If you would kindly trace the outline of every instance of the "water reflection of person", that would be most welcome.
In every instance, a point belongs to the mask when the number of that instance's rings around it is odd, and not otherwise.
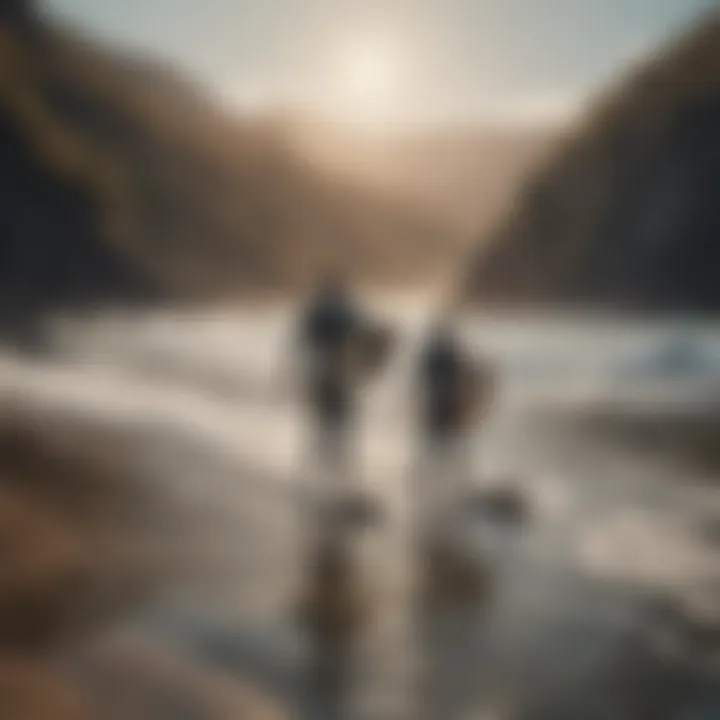
[[[356,665],[358,646],[366,627],[368,609],[365,589],[358,571],[354,550],[355,540],[353,532],[346,527],[325,528],[318,532],[312,545],[305,574],[304,591],[300,606],[300,620],[309,642],[302,717],[350,718],[353,714],[352,709],[355,703]]]

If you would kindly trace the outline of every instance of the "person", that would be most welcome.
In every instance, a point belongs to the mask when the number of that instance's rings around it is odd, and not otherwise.
[[[460,350],[447,325],[443,323],[437,325],[432,329],[421,359],[421,377],[422,427],[426,440],[431,443],[447,439],[451,433],[454,425],[453,420],[454,401],[461,372]]]
[[[345,280],[339,273],[330,273],[323,280],[318,291],[311,300],[302,318],[300,331],[301,343],[305,353],[305,369],[309,403],[319,427],[322,455],[336,459],[345,447],[355,405],[357,349],[366,322],[349,291]]]
[[[421,355],[421,368],[422,424],[426,440],[433,445],[451,441],[472,428],[488,408],[492,399],[493,375],[488,365],[471,357],[458,339],[448,319],[443,318],[438,321],[431,330]]]
[[[426,455],[423,464],[423,475],[426,479],[420,489],[423,504],[451,502],[468,479],[471,471],[470,433],[490,404],[493,378],[487,367],[470,356],[459,340],[448,318],[441,318],[431,329],[420,356],[419,383],[421,441]]]

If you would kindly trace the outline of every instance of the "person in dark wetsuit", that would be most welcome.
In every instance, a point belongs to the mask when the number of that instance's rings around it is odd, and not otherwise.
[[[420,368],[421,414],[422,431],[426,442],[435,444],[451,440],[460,429],[459,405],[467,362],[463,350],[446,323],[440,322],[432,330],[422,355]]]
[[[335,456],[342,450],[353,415],[356,384],[354,376],[358,341],[365,327],[365,323],[341,276],[329,275],[307,309],[301,323],[301,341],[306,353],[306,376],[310,402],[320,429],[322,450],[326,457]]]
[[[458,498],[467,490],[472,478],[473,452],[472,433],[489,407],[494,381],[489,367],[471,356],[457,336],[449,319],[442,318],[431,330],[420,353],[417,395],[419,400],[418,415],[422,454],[417,480],[419,510],[423,517],[428,513],[435,514],[437,508]]]

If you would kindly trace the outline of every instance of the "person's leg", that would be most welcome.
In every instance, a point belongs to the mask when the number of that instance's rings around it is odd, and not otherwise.
[[[460,428],[453,437],[452,462],[452,491],[456,501],[464,500],[472,491],[474,484],[474,438],[467,428]]]
[[[325,469],[330,475],[330,481],[335,488],[339,485],[350,486],[354,481],[354,464],[353,459],[355,426],[354,407],[354,400],[347,389],[336,384],[325,389],[321,410],[320,431],[320,450],[321,458],[325,465]]]

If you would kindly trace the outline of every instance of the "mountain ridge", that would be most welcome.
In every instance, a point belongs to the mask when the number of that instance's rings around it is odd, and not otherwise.
[[[720,13],[714,11],[684,36],[633,70],[629,76],[602,95],[581,126],[525,185],[513,209],[476,254],[461,291],[466,300],[487,305],[568,306],[683,312],[719,312],[720,308],[720,215],[715,198],[720,181]]]
[[[272,123],[243,122],[227,115],[171,66],[141,57],[105,49],[74,31],[52,24],[36,14],[31,3],[5,0],[0,6],[0,150],[7,160],[0,169],[0,328],[38,319],[50,313],[107,303],[218,300],[260,292],[291,292],[306,285],[325,264],[340,257],[361,278],[400,283],[434,274],[437,264],[446,262],[443,226],[421,207],[313,168],[294,148],[284,128]]]

